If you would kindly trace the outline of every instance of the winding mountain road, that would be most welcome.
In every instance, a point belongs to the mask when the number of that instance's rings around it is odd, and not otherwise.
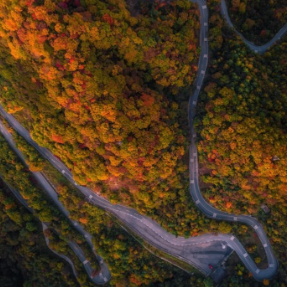
[[[90,262],[86,259],[84,254],[80,247],[74,242],[70,241],[67,243],[81,261],[86,269],[88,275],[93,282],[97,284],[105,284],[111,278],[111,274],[108,267],[104,262],[102,258],[97,254],[92,242],[92,236],[87,232],[83,228],[79,223],[70,219],[69,213],[58,199],[58,196],[56,192],[49,182],[48,182],[43,174],[39,172],[32,172],[31,172],[48,195],[53,201],[61,212],[70,220],[74,227],[78,232],[84,236],[88,244],[92,250],[100,264],[101,270],[99,274],[93,277],[90,276],[93,270]],[[26,163],[25,158],[21,151],[17,148],[15,143],[11,135],[0,120],[0,131],[8,143],[15,152],[22,162]],[[33,211],[19,193],[12,187],[8,185],[10,189],[22,204],[32,212]],[[62,259],[64,257],[61,255]],[[47,241],[45,237],[46,243]],[[44,224],[48,223],[41,223]]]
[[[56,255],[62,258],[69,263],[73,272],[74,276],[77,278],[78,276],[73,263],[71,260],[71,259],[64,255],[57,252],[51,248],[50,249],[49,242],[49,238],[47,238],[44,231],[49,228],[47,224],[48,223],[44,223],[37,218],[40,222],[41,222],[44,236],[47,247]],[[34,213],[34,210],[28,206],[27,202],[25,200],[21,195],[19,192],[12,188],[9,184],[5,182],[5,180],[1,177],[2,179],[8,187],[9,189],[14,195],[17,199],[29,212]]]
[[[131,208],[120,205],[114,205],[105,199],[97,195],[92,191],[86,187],[75,185],[86,197],[89,202],[108,211],[119,219],[127,226],[142,238],[154,246],[192,265],[206,275],[211,272],[207,264],[218,265],[232,252],[230,248],[222,249],[222,238],[212,238],[208,235],[199,237],[186,239],[187,238],[177,237],[165,231],[161,226],[151,219],[138,213],[138,212]],[[39,183],[64,215],[69,216],[69,212],[67,211],[59,200],[56,192],[43,175],[39,172],[32,172]],[[17,154],[21,160],[25,162],[23,154],[18,150],[12,137],[0,120],[0,131],[11,147]],[[14,129],[26,139],[31,139],[28,132],[16,120],[17,127],[21,127],[19,131],[15,126],[11,125]],[[88,243],[91,242],[91,235],[84,231],[78,223],[74,221],[74,226],[84,235]],[[75,184],[70,173],[58,168],[58,165],[54,165],[71,183]],[[51,154],[54,160],[49,159],[52,164],[58,161],[60,166],[63,163]],[[5,119],[11,119],[10,115],[0,108],[2,115],[9,116]],[[43,149],[33,142],[36,147],[41,151]],[[46,152],[50,153],[49,151],[45,150]],[[23,136],[23,131],[25,132]]]
[[[89,277],[93,273],[93,269],[89,261],[87,261],[85,255],[83,251],[77,243],[70,240],[66,242],[82,263]],[[101,266],[101,270],[98,275],[97,275],[93,278],[91,278],[93,282],[94,282],[101,285],[106,283],[110,278],[110,274],[108,269],[107,266],[103,266],[104,264],[102,258],[97,255],[97,259],[99,262]],[[42,222],[38,219],[41,222],[44,235],[45,241],[49,249],[56,255],[62,258],[69,263],[74,274],[75,278],[78,278],[77,271],[76,273],[75,267],[71,259],[65,255],[59,253],[52,249],[49,245],[49,239],[45,234],[45,230],[49,229],[49,223],[46,223]],[[14,195],[21,203],[27,209],[32,213],[34,213],[33,209],[29,207],[27,203],[20,193],[14,189],[8,184],[7,184],[3,178],[2,179],[6,184],[10,190]],[[59,235],[55,230],[52,231]],[[106,279],[103,278],[107,275]]]
[[[208,275],[210,271],[208,264],[218,265],[230,254],[231,248],[236,252],[246,267],[253,275],[256,280],[271,279],[276,273],[278,269],[278,262],[274,255],[270,244],[262,226],[257,220],[251,217],[242,215],[234,215],[219,211],[207,203],[202,196],[198,184],[198,166],[197,151],[195,143],[196,134],[193,128],[193,120],[200,90],[203,84],[208,62],[208,10],[205,1],[201,0],[193,0],[198,4],[200,11],[200,40],[201,52],[198,67],[198,76],[196,82],[196,89],[189,102],[188,115],[192,138],[190,149],[190,192],[193,199],[200,210],[208,217],[219,220],[225,220],[233,222],[241,222],[247,224],[253,228],[263,244],[268,260],[268,268],[264,269],[259,269],[242,245],[235,236],[227,234],[218,234],[217,236],[210,234],[189,238],[177,237],[167,232],[157,223],[151,219],[140,214],[132,208],[112,204],[86,187],[80,186],[74,182],[72,174],[66,166],[48,150],[40,146],[30,137],[29,133],[13,116],[9,114],[0,105],[0,112],[14,130],[24,138],[45,158],[85,195],[89,202],[108,211],[114,215],[138,235],[157,248],[190,264],[200,270],[203,274]],[[261,48],[254,45],[246,40],[246,44],[255,52],[262,53],[275,42],[285,33],[287,29],[283,27],[276,35],[273,39]],[[221,9],[229,25],[228,18],[230,20],[227,12],[225,2],[221,2]],[[5,127],[1,126],[1,131],[5,137]],[[44,178],[39,179],[44,184],[48,184]],[[53,194],[53,200],[58,201],[57,195]]]
[[[221,12],[229,26],[234,29],[234,30],[241,38],[246,45],[252,50],[256,53],[262,54],[270,47],[274,44],[279,40],[281,39],[281,37],[285,35],[287,31],[287,23],[280,29],[270,41],[265,44],[261,46],[258,46],[253,43],[249,41],[239,32],[235,29],[233,24],[229,16],[227,6],[225,0],[221,0]]]

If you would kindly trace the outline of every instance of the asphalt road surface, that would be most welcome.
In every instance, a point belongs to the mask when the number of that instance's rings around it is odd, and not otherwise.
[[[270,41],[265,44],[261,46],[258,46],[251,42],[246,39],[245,38],[241,33],[237,31],[234,27],[232,22],[229,16],[228,11],[225,0],[221,0],[221,12],[229,26],[233,28],[236,33],[238,34],[248,47],[256,53],[260,53],[261,54],[265,52],[266,52],[266,50],[274,44],[279,40],[280,40],[282,36],[284,36],[287,31],[287,23],[282,27]]]
[[[5,112],[2,106],[0,106],[0,112],[12,127],[36,149],[57,169],[84,194],[89,202],[106,210],[113,214],[138,235],[157,248],[186,262],[199,269],[202,273],[206,275],[210,273],[209,264],[216,266],[222,262],[230,253],[231,249],[236,252],[249,271],[253,274],[254,278],[260,281],[272,278],[278,270],[278,263],[273,253],[270,243],[267,238],[262,225],[255,219],[251,217],[242,215],[235,215],[222,212],[209,205],[201,195],[198,184],[198,171],[197,152],[195,142],[196,135],[192,127],[192,125],[199,93],[203,83],[208,63],[208,10],[205,1],[201,0],[194,0],[199,6],[201,16],[200,19],[200,40],[201,52],[198,67],[198,74],[196,82],[196,88],[194,94],[190,97],[188,113],[188,117],[191,129],[192,139],[190,149],[190,191],[193,199],[200,210],[207,216],[214,219],[245,223],[252,227],[260,239],[264,247],[268,260],[268,268],[264,269],[259,269],[253,261],[250,256],[235,236],[228,234],[207,234],[197,237],[185,238],[181,237],[177,237],[165,231],[161,226],[151,219],[140,214],[132,208],[112,204],[86,187],[80,186],[74,182],[72,174],[66,166],[48,150],[40,146],[35,142],[31,138],[28,131],[11,115]],[[285,33],[286,29],[282,32],[276,34],[275,38],[261,48],[253,45],[249,47],[252,49],[256,47],[255,52],[263,52]],[[38,179],[44,186],[50,183],[45,183],[46,179],[43,177]],[[225,7],[222,1],[222,11],[225,16],[228,15]],[[55,202],[58,201],[56,193],[52,197]],[[1,131],[5,137],[4,127],[2,126]],[[58,207],[64,212],[63,208]]]
[[[253,274],[254,278],[260,281],[272,278],[276,273],[278,269],[278,262],[274,254],[270,243],[265,233],[263,226],[254,218],[249,216],[229,214],[216,209],[206,202],[201,194],[198,183],[198,156],[195,142],[196,134],[193,128],[193,121],[195,114],[195,110],[198,99],[198,96],[205,76],[208,60],[208,24],[206,24],[208,21],[207,8],[204,0],[196,0],[199,6],[201,14],[201,35],[200,39],[201,53],[198,68],[198,76],[196,82],[196,89],[194,93],[190,98],[189,102],[188,115],[191,132],[191,141],[189,158],[190,184],[190,192],[194,201],[200,210],[207,216],[214,219],[235,222],[240,222],[250,226],[255,230],[265,250],[268,261],[268,268],[264,269],[259,269],[250,256],[239,242],[236,237],[232,236],[225,242],[229,246],[236,252],[248,270]],[[248,46],[252,50],[257,53],[263,53],[286,33],[287,29],[287,23],[275,36],[273,39],[263,46],[257,46],[247,40],[238,32],[236,32]],[[230,27],[234,28],[232,23],[229,17],[225,1],[221,0],[221,11]]]
[[[49,224],[44,223],[39,220],[41,222],[45,241],[48,247],[53,253],[62,258],[69,263],[72,269],[73,273],[76,278],[78,277],[73,262],[66,256],[57,252],[49,247],[49,238],[46,237],[44,231],[49,228],[48,225]],[[29,207],[27,203],[24,199],[19,192],[14,189],[8,184],[6,183],[10,190],[22,205],[32,213],[34,213],[33,209]],[[3,178],[1,179],[5,182]]]
[[[67,241],[67,242],[69,246],[73,251],[81,262],[82,262],[87,273],[89,277],[93,270],[91,263],[87,260],[84,254],[84,253],[77,243],[76,243],[72,241]],[[110,278],[110,274],[109,270],[105,267],[103,266],[104,264],[102,258],[97,255],[97,258],[101,266],[101,270],[100,273],[93,278],[91,278],[92,281],[98,284],[105,284]],[[62,258],[69,263],[75,277],[78,278],[78,276],[73,263],[71,259],[68,257],[53,250],[49,245],[49,238],[45,236],[45,235],[44,231],[49,228],[49,224],[41,222],[44,235],[45,241],[49,249],[56,255]],[[20,194],[19,192],[14,189],[9,185],[6,183],[8,186],[10,190],[14,195],[21,203],[23,205],[32,213],[34,213],[33,209],[30,208],[27,203],[24,199]],[[52,231],[56,233],[59,235],[55,230]]]
[[[75,185],[86,197],[89,202],[110,212],[118,218],[128,227],[151,244],[156,247],[192,265],[206,275],[210,273],[209,264],[216,266],[222,262],[225,258],[229,256],[231,249],[222,247],[222,238],[212,238],[215,236],[206,235],[199,237],[185,239],[187,238],[177,237],[165,231],[159,224],[147,217],[141,215],[134,209],[119,205],[114,205],[102,198],[86,187]],[[69,212],[64,207],[58,199],[58,195],[43,175],[39,172],[34,172],[33,174],[39,183],[64,215],[69,216]],[[12,137],[6,129],[4,125],[0,121],[0,130],[3,135],[22,161],[25,161],[23,154],[18,150]],[[91,237],[87,232],[85,232],[79,224],[75,222],[74,225],[86,238],[88,242]],[[64,172],[63,175],[74,184],[75,184],[69,172]],[[61,168],[63,164],[51,154],[55,160],[50,163],[59,162]],[[21,127],[22,132],[23,127],[18,122],[17,126]],[[5,115],[10,119],[10,114]],[[28,135],[26,129],[24,135]],[[31,140],[30,135],[26,138]],[[38,145],[34,142],[33,147]],[[59,165],[54,165],[57,169]],[[58,169],[62,172],[64,170]],[[40,151],[44,149],[40,148]],[[105,278],[111,278],[107,276]]]
[[[93,270],[90,262],[86,260],[83,252],[79,246],[74,242],[70,241],[68,244],[83,264],[86,270],[88,275],[93,282],[99,284],[104,284],[111,279],[111,274],[108,267],[104,262],[102,258],[97,254],[92,242],[92,236],[87,232],[83,228],[79,223],[70,219],[69,213],[58,199],[58,196],[56,192],[49,182],[46,179],[42,173],[38,172],[32,172],[37,181],[57,206],[62,213],[71,221],[75,229],[84,236],[88,244],[92,250],[100,264],[101,272],[97,275],[93,277],[90,276]],[[2,122],[0,120],[0,130],[2,134],[20,159],[25,163],[25,159],[21,151],[17,149],[14,141],[10,133],[6,129]],[[14,194],[26,208],[33,212],[31,208],[29,208],[26,202],[17,191],[10,186],[11,190]],[[58,255],[66,260],[66,256],[62,255]],[[66,261],[70,263],[70,259]],[[47,243],[47,238],[45,238],[45,239]],[[44,224],[48,223],[41,223]]]

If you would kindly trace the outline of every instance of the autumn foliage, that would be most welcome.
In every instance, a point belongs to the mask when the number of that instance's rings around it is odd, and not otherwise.
[[[209,69],[210,75],[200,96],[196,124],[196,129],[199,135],[198,146],[201,177],[200,176],[201,187],[207,201],[219,209],[236,214],[251,214],[262,222],[281,265],[286,267],[286,243],[287,233],[285,217],[287,213],[287,149],[286,145],[287,137],[286,113],[287,103],[286,91],[287,83],[287,69],[286,38],[272,47],[262,56],[252,52],[245,45],[218,17],[218,12],[213,10],[211,28],[214,36],[210,42],[214,56]],[[278,273],[278,282],[287,276],[287,269],[283,267]],[[262,208],[266,204],[271,211],[266,214]],[[262,258],[254,257],[256,263],[261,263]],[[222,33],[225,33],[224,41],[219,41]],[[274,281],[269,285],[276,286]]]
[[[259,44],[264,44],[272,38],[285,24],[287,20],[287,0],[273,1],[264,1],[260,0],[254,1],[226,0],[229,7],[229,13],[234,24],[237,30],[241,30],[248,40],[250,40]]]
[[[87,0],[83,1],[33,1],[21,0],[16,3],[6,0],[0,2],[0,85],[4,88],[0,98],[5,109],[12,113],[27,127],[38,144],[48,148],[65,163],[72,172],[75,180],[78,184],[87,185],[113,202],[119,202],[137,207],[139,211],[161,217],[169,212],[170,206],[175,204],[174,198],[181,198],[181,202],[185,201],[188,178],[188,167],[182,160],[188,149],[187,130],[179,127],[179,120],[183,118],[186,125],[186,106],[181,111],[179,96],[183,90],[191,85],[195,79],[198,54],[196,33],[199,27],[198,11],[195,4],[187,0],[182,0],[164,4],[140,2],[137,17],[132,16],[124,0],[116,1]],[[171,227],[183,233],[189,223],[187,218],[184,224]]]

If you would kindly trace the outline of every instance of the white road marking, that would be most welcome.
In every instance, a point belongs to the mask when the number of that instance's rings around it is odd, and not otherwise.
[[[255,273],[259,273],[261,271],[258,269],[256,269]],[[86,260],[82,263],[85,264],[86,264],[90,261]],[[259,227],[256,225],[255,224],[254,229],[258,229]],[[274,264],[269,264],[269,267],[274,267]],[[246,253],[242,256],[246,257],[249,255]],[[77,224],[77,222],[73,222],[74,226],[78,225]],[[197,200],[196,202],[197,204],[200,203],[200,200]],[[267,246],[266,242],[264,245],[265,249]],[[232,235],[231,240],[234,240],[234,236],[233,237]],[[65,170],[62,170],[63,175],[65,172]],[[213,215],[215,218],[216,214],[216,213],[214,213]],[[204,23],[205,26],[207,26],[207,23]],[[255,50],[256,54],[258,51],[259,50]],[[207,41],[207,38],[205,38],[203,39]],[[236,216],[235,218],[234,216],[234,221],[236,217],[236,221],[237,220]],[[196,153],[194,153],[194,156],[196,156]],[[137,217],[133,216],[133,217],[138,219]],[[86,238],[89,236],[85,235]],[[200,71],[204,73],[206,72],[202,71]],[[165,240],[169,242],[169,241],[165,239]],[[106,277],[105,280],[106,281],[107,281]],[[90,194],[89,198],[91,196]],[[143,221],[141,220],[140,220],[141,222]],[[161,237],[163,238],[162,235]],[[53,158],[52,160],[54,160]]]

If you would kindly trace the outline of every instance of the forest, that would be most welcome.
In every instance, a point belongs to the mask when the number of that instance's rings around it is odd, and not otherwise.
[[[26,287],[39,286],[69,286],[74,287],[79,286],[72,273],[68,264],[57,257],[49,250],[45,243],[43,234],[42,227],[32,214],[17,202],[9,190],[1,179],[0,186],[0,259],[0,284],[4,287],[18,287],[22,286]],[[65,247],[65,242],[58,239],[59,246]]]
[[[16,1],[3,0],[0,4],[0,74],[1,104],[29,129],[34,140],[48,148],[68,166],[79,184],[86,185],[115,203],[119,202],[131,206],[153,218],[169,231],[177,235],[196,236],[206,232],[230,232],[244,237],[248,228],[205,218],[193,204],[188,191],[188,137],[186,105],[188,100],[187,92],[195,80],[199,53],[198,42],[199,15],[196,5],[187,0],[164,3],[139,1],[136,10],[129,9],[124,0],[74,0],[62,1],[22,0]],[[207,2],[210,9],[210,43],[212,57],[204,90],[200,96],[196,127],[200,137],[198,144],[201,173],[201,183],[205,197],[218,208],[229,212],[252,214],[261,220],[280,260],[280,271],[271,286],[283,286],[287,276],[286,239],[287,228],[283,225],[286,212],[286,133],[286,39],[262,56],[251,53],[233,32],[225,26],[219,12],[219,1],[212,0]],[[210,284],[199,275],[191,276],[152,255],[120,227],[116,219],[108,217],[103,210],[90,205],[63,180],[55,183],[59,197],[74,219],[79,220],[94,237],[94,244],[109,266],[113,275],[110,286],[201,286]],[[8,246],[11,253],[8,266],[1,262],[1,271],[7,275],[0,278],[9,285],[10,271],[27,287],[34,283],[41,284],[43,270],[50,269],[51,286],[74,286],[78,284],[67,270],[67,266],[49,253],[37,257],[39,261],[29,261],[25,267],[19,250],[24,249],[25,258],[35,256],[22,240],[20,232],[33,217],[19,215],[27,211],[14,202],[7,216],[6,195],[1,195],[1,229],[1,253]],[[48,221],[63,235],[78,242],[89,253],[85,241],[44,195],[27,168],[18,160],[1,136],[0,175],[22,194],[42,221]],[[257,20],[263,8],[259,1],[233,1],[229,5],[232,19],[248,39],[250,33],[258,34],[257,43],[266,41],[284,25],[279,23],[286,15],[280,4],[270,1],[270,14],[281,19],[269,22]],[[26,154],[30,170],[46,172],[51,180],[59,177],[22,138],[15,135],[19,148]],[[223,286],[250,286],[250,275],[241,264],[234,266],[236,274],[226,279]],[[29,242],[45,242],[39,227],[28,234]],[[267,204],[272,212],[266,216],[260,209],[260,204]],[[57,247],[59,239],[50,234],[53,247]],[[7,225],[11,225],[13,236],[6,238]],[[31,243],[36,254],[43,249]],[[10,241],[17,239],[19,251]],[[83,284],[91,284],[82,273]],[[48,264],[57,265],[52,271]],[[16,262],[17,268],[8,268]],[[253,286],[263,285],[252,281]],[[247,4],[254,5],[249,10]]]
[[[110,286],[120,287],[123,286],[155,286],[169,282],[168,284],[187,287],[191,279],[189,274],[154,256],[125,231],[121,227],[115,219],[110,217],[102,210],[90,204],[74,190],[69,187],[65,182],[60,173],[57,175],[51,169],[46,173],[54,179],[59,177],[60,181],[56,187],[60,200],[69,211],[72,219],[78,220],[93,237],[93,243],[97,251],[104,259],[111,271],[112,275]],[[92,251],[85,245],[85,239],[80,233],[76,232],[64,216],[60,213],[41,189],[27,168],[21,162],[10,148],[1,135],[0,140],[0,159],[0,173],[4,180],[19,192],[34,210],[36,215],[41,221],[48,222],[56,231],[70,240],[76,241],[85,252],[87,258],[92,262],[95,260],[91,258]],[[81,286],[94,286],[94,283],[87,280],[86,272],[82,272],[80,279]],[[52,242],[52,247],[57,247],[56,251],[65,251],[65,248]],[[198,274],[192,279],[202,283],[202,275]],[[22,151],[30,149],[23,144]],[[10,214],[14,214],[17,210],[11,210]],[[83,266],[79,261],[79,267]],[[32,158],[30,150],[30,159]],[[54,236],[50,235],[52,240]]]
[[[218,1],[210,1],[211,12],[210,21],[210,44],[213,55],[210,65],[204,89],[200,96],[199,107],[197,112],[196,129],[200,136],[198,143],[202,190],[207,200],[219,209],[237,214],[250,214],[258,218],[265,226],[266,232],[281,263],[280,272],[281,280],[286,283],[287,274],[286,263],[286,245],[287,231],[285,219],[287,211],[286,159],[287,151],[286,145],[287,77],[287,56],[286,52],[287,42],[286,37],[280,42],[261,56],[250,51],[233,31],[226,27],[217,12]],[[267,205],[272,211],[266,215],[261,208],[262,204]],[[220,37],[219,31],[225,35]]]
[[[95,192],[107,198],[113,203],[126,204],[153,218],[167,230],[175,235],[194,236],[209,231],[229,232],[233,227],[227,223],[204,225],[203,222],[210,222],[197,209],[193,203],[188,192],[188,138],[187,115],[188,89],[193,82],[196,74],[198,53],[196,33],[199,27],[198,12],[195,5],[188,0],[181,0],[164,5],[139,2],[139,14],[134,18],[121,1],[106,3],[100,1],[76,2],[69,1],[66,8],[61,4],[53,5],[47,0],[43,5],[37,2],[3,5],[1,21],[10,23],[15,15],[8,21],[7,13],[16,9],[24,24],[11,32],[3,23],[0,42],[0,70],[1,102],[8,112],[13,114],[19,121],[29,129],[34,140],[39,144],[48,148],[68,166],[78,184],[87,185]],[[133,52],[138,48],[140,53],[146,50],[150,53],[145,57],[137,57],[131,64],[121,53],[127,49],[121,47],[123,39],[136,40]],[[64,33],[57,32],[56,19],[66,33],[65,40],[77,43],[77,47],[68,45],[67,50],[63,48],[55,48],[54,44],[59,42]],[[98,40],[91,37],[91,30],[98,27],[106,28],[106,36]],[[37,37],[43,32],[39,27],[39,23],[47,30],[47,38],[42,46]],[[168,79],[165,73],[176,73],[182,82],[178,82],[172,75],[167,84],[158,79]],[[85,26],[84,31],[78,31],[79,36],[72,37],[70,30]],[[110,13],[114,19],[113,24],[107,23],[103,13]],[[26,33],[25,41],[20,42],[18,28]],[[83,62],[71,70],[70,66],[74,59],[80,63],[80,55]],[[42,71],[44,66],[57,73],[51,79],[48,70]],[[42,11],[41,20],[33,16],[35,11]],[[80,17],[81,13],[90,14],[93,20]],[[17,56],[11,49],[19,46]],[[102,10],[96,10],[94,5],[102,7]],[[82,26],[75,25],[76,18]],[[63,102],[65,97],[70,97],[68,102]],[[36,166],[40,168],[40,163],[34,162]],[[68,58],[72,53],[73,59]],[[22,8],[17,10],[19,4]]]
[[[181,235],[187,236],[198,236],[207,232],[214,233],[218,232],[227,233],[233,232],[238,236],[244,238],[248,230],[247,226],[239,224],[230,224],[227,222],[218,222],[214,220],[211,220],[202,215],[195,206],[191,199],[187,189],[185,196],[185,200],[180,203],[176,203],[177,210],[169,213],[164,217],[158,214],[152,217],[158,222],[167,230],[172,233],[177,234],[177,230],[181,230]],[[11,132],[17,147],[24,155],[26,162],[29,166],[29,170],[34,171],[41,171],[55,187],[59,195],[59,199],[70,213],[71,217],[75,220],[87,224],[93,222],[93,214],[88,218],[85,212],[86,205],[81,205],[83,199],[73,185],[47,161],[42,158],[39,153],[11,128],[7,122],[5,124],[7,128]],[[181,213],[176,213],[178,209]],[[78,209],[80,205],[82,209]]]
[[[204,280],[200,274],[196,273],[191,277],[187,274],[157,259],[144,249],[135,241],[118,225],[116,220],[110,218],[101,210],[87,203],[68,182],[65,178],[48,163],[42,160],[34,149],[29,146],[22,138],[14,134],[18,147],[24,154],[30,164],[33,169],[41,170],[49,180],[55,187],[59,195],[59,199],[70,213],[72,219],[80,222],[94,237],[94,245],[109,265],[114,278],[109,286],[168,286],[172,287],[176,285],[181,287],[193,286],[200,287],[208,283],[207,279]],[[2,174],[16,174],[10,182],[18,181],[18,177],[27,177],[27,169],[20,169],[21,164],[13,154],[13,152],[8,153],[6,141],[2,141],[1,148],[9,158],[2,156],[2,162],[6,167],[6,173],[1,169]],[[237,265],[229,269],[230,277],[226,278],[223,286],[242,286],[243,282],[251,282],[250,275],[242,265]],[[59,240],[56,235],[48,231],[47,235],[51,241],[50,246],[59,253],[68,252],[65,242]],[[87,278],[81,269],[81,262],[76,265],[83,286],[91,286],[85,279]],[[252,255],[256,250],[256,246],[249,246],[248,251]],[[200,224],[206,229],[209,225],[209,221],[201,221]],[[72,258],[74,263],[78,262],[73,258],[73,254],[70,252],[68,257]],[[36,184],[30,176],[31,187]],[[15,209],[10,208],[10,215],[15,213]],[[254,282],[254,286],[263,286],[258,283]],[[215,229],[220,227],[214,224],[211,224]],[[246,237],[246,231],[243,227],[244,237]],[[152,274],[145,270],[153,270]],[[31,198],[32,206],[35,199]],[[226,229],[229,225],[223,225]],[[18,217],[13,215],[13,219]],[[35,282],[39,282],[36,277]]]
[[[165,5],[140,1],[136,16],[132,15],[124,1],[77,0],[63,1],[16,1],[4,0],[0,5],[0,84],[2,91],[1,100],[4,107],[29,129],[34,140],[40,145],[48,148],[66,164],[72,172],[77,183],[88,186],[113,202],[119,202],[133,207],[144,214],[167,218],[177,201],[182,208],[186,200],[187,166],[184,162],[187,158],[187,129],[179,129],[179,121],[186,121],[186,105],[189,98],[184,96],[184,91],[193,84],[196,74],[199,51],[197,33],[199,26],[198,11],[195,4],[187,0],[179,0]],[[183,228],[179,225],[174,232],[183,233]]]
[[[59,199],[70,213],[72,219],[81,222],[89,232],[102,239],[108,237],[101,235],[107,231],[106,226],[111,227],[111,221],[103,221],[103,218],[98,216],[104,213],[99,213],[99,209],[95,208],[85,201],[78,193],[74,186],[69,183],[62,174],[53,168],[48,162],[43,160],[29,144],[14,132],[13,136],[18,148],[22,151],[29,165],[29,170],[31,166],[35,169],[42,172],[45,176],[52,184],[56,189],[59,196]],[[233,228],[224,222],[219,223],[215,221],[211,221],[207,218],[203,220],[197,218],[196,222],[204,232],[225,232],[231,232],[241,238],[241,242],[245,245],[248,251],[255,261],[261,267],[265,268],[265,259],[257,246],[261,244],[259,240],[255,238],[249,238],[254,235],[246,226],[240,225],[233,225]],[[118,249],[120,245],[116,245],[115,249],[111,250],[111,246],[105,242],[101,242],[93,241],[100,253],[110,265],[113,274],[119,271],[112,267],[117,264],[121,263],[109,257],[114,257],[116,252],[117,260],[126,253]],[[241,274],[234,275],[234,268],[228,268],[229,277],[225,280],[225,284],[230,284],[227,282],[242,282],[247,280],[251,280],[249,273],[246,273],[246,269],[242,266],[235,269]],[[202,286],[203,282],[201,276],[197,273],[191,277],[192,286]],[[119,244],[118,240],[126,242],[128,238],[120,236],[115,239]],[[165,285],[175,281],[166,280],[158,286],[171,286]],[[125,281],[120,281],[124,284],[129,284],[132,282],[127,280]],[[105,226],[98,227],[100,221]],[[138,285],[143,279],[138,277]],[[133,241],[127,241],[133,246]],[[6,126],[13,132],[6,122]],[[185,278],[182,282],[188,283]],[[119,282],[119,278],[114,281]],[[234,265],[233,261],[230,266]],[[241,260],[237,259],[237,263]],[[195,272],[193,270],[189,272]]]
[[[285,0],[276,1],[270,0],[271,1],[259,0],[225,0],[228,7],[228,11],[231,18],[237,30],[241,32],[247,39],[253,42],[258,45],[261,45],[266,43],[286,24],[287,20],[287,1]]]

